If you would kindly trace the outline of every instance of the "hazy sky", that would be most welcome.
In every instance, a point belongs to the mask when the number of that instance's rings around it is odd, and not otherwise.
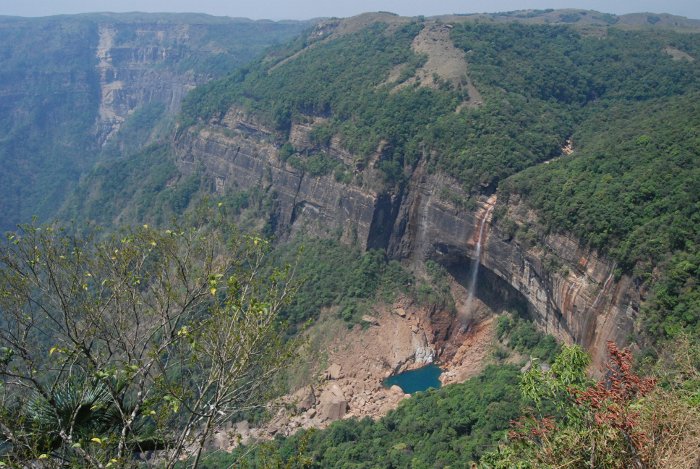
[[[163,12],[201,12],[215,15],[264,19],[306,19],[314,17],[329,16],[345,17],[368,11],[389,11],[408,16],[456,13],[490,12],[534,8],[583,8],[618,14],[636,12],[670,13],[700,19],[700,0],[491,0],[487,2],[471,0],[383,0],[377,1],[359,0],[79,0],[0,0],[0,15],[38,16],[103,11],[123,12],[128,11]]]

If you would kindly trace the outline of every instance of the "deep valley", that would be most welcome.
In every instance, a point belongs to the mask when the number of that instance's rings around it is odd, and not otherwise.
[[[31,19],[0,17],[0,227],[9,233],[0,258],[0,374],[4,379],[0,454],[16,465],[63,458],[75,465],[190,464],[201,467],[433,467],[549,467],[567,457],[575,467],[691,467],[699,461],[700,383],[700,20],[644,13],[618,16],[586,10],[529,10],[517,12],[406,18],[386,12],[304,22],[255,21],[194,15],[97,14]],[[441,367],[440,388],[410,395],[384,379],[434,363]],[[96,414],[79,426],[80,409]]]

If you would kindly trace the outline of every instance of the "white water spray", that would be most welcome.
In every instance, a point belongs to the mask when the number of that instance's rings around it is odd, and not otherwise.
[[[472,264],[471,275],[468,287],[468,294],[465,309],[467,313],[471,313],[471,306],[475,291],[480,263],[481,252],[482,248],[483,236],[486,224],[490,214],[493,209],[492,205],[486,211],[480,223],[479,232],[475,251],[475,255]]]

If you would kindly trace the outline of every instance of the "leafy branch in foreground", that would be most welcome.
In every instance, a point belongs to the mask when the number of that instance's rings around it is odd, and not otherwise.
[[[298,344],[284,340],[277,314],[291,295],[293,271],[289,266],[273,270],[264,266],[268,247],[266,240],[227,233],[222,229],[182,228],[160,231],[144,226],[99,240],[95,231],[83,237],[56,227],[25,226],[0,247],[0,431],[4,440],[0,445],[0,456],[9,463],[22,465],[43,460],[44,465],[127,466],[141,453],[157,449],[157,464],[171,468],[181,458],[190,457],[196,468],[204,443],[218,425],[235,414],[260,406],[277,390],[279,371],[289,362]]]

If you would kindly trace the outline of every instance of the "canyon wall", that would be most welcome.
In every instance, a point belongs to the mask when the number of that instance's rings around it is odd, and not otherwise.
[[[190,24],[175,25],[148,23],[133,25],[127,25],[103,22],[98,25],[99,41],[96,48],[97,67],[100,89],[97,129],[98,141],[103,144],[119,129],[121,125],[134,110],[142,106],[153,103],[162,103],[171,114],[176,113],[185,94],[197,85],[205,82],[205,77],[198,76],[191,70],[179,71],[173,65],[183,58],[183,50],[188,44]]]
[[[98,40],[95,48],[96,70],[99,77],[100,94],[97,126],[98,140],[103,143],[116,133],[121,125],[132,112],[142,106],[154,103],[163,104],[168,115],[176,115],[184,97],[193,88],[228,73],[251,60],[272,44],[288,40],[302,30],[307,22],[289,22],[254,21],[243,19],[209,17],[205,15],[138,15],[134,18],[123,15],[103,15],[94,17],[98,31]]]
[[[480,223],[487,216],[480,263],[487,276],[501,280],[527,302],[529,312],[542,329],[565,342],[581,344],[592,353],[595,364],[601,365],[607,339],[622,344],[629,342],[640,300],[639,294],[628,277],[616,276],[614,263],[578,243],[574,237],[556,234],[541,235],[527,243],[513,235],[513,228],[537,225],[537,215],[514,197],[505,205],[494,195],[482,198],[467,209],[466,196],[457,182],[444,175],[431,173],[421,164],[401,187],[386,187],[375,165],[383,149],[361,164],[334,139],[325,151],[354,173],[352,183],[339,182],[333,174],[313,177],[281,161],[274,131],[240,109],[234,108],[222,119],[203,127],[186,129],[176,141],[177,162],[183,172],[202,171],[211,178],[218,193],[261,186],[274,194],[277,205],[274,217],[277,234],[283,237],[305,232],[318,236],[334,236],[347,243],[356,243],[363,249],[384,248],[391,257],[419,264],[428,259],[439,262],[453,272],[466,271],[474,257]],[[293,124],[290,139],[298,152],[310,148],[309,132],[314,127],[312,119],[308,124]],[[475,320],[466,311],[465,326]]]

